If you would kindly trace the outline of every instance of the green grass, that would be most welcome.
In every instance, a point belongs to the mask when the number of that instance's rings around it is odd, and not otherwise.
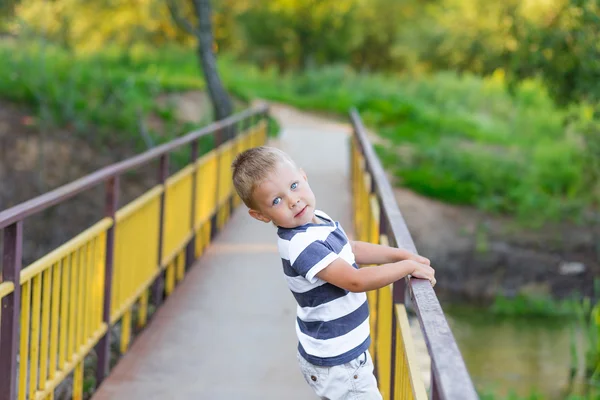
[[[481,392],[479,395],[481,400],[544,400],[544,397],[535,393],[535,392],[527,396],[520,396],[516,394],[512,393],[506,396],[500,396],[492,392],[492,393],[485,392]]]
[[[354,105],[368,125],[388,142],[377,149],[384,163],[398,178],[398,183],[426,195],[451,203],[472,205],[487,211],[515,216],[530,223],[576,218],[593,201],[586,184],[585,157],[581,137],[577,132],[567,130],[570,112],[556,107],[542,86],[534,81],[523,82],[511,95],[501,77],[480,78],[444,73],[421,79],[398,76],[368,75],[357,74],[340,66],[299,75],[278,75],[274,72],[261,73],[251,67],[228,75],[228,68],[224,68],[230,87],[241,96],[248,97],[256,95],[306,108],[345,113]]]
[[[513,317],[555,318],[576,319],[576,310],[579,305],[579,301],[575,300],[556,300],[549,297],[520,294],[510,298],[503,296],[497,296],[489,310],[490,313],[500,316]]]
[[[250,65],[237,62],[226,55],[219,55],[219,68],[224,81],[234,96],[248,100],[258,97],[288,103],[301,108],[346,114],[351,107],[357,108],[368,125],[389,143],[377,149],[385,165],[398,179],[398,183],[424,194],[451,203],[471,205],[487,211],[515,216],[527,222],[577,218],[592,201],[581,136],[568,123],[569,112],[555,106],[543,87],[535,81],[522,82],[511,95],[500,74],[486,79],[446,73],[421,78],[357,73],[340,65],[298,74],[280,74],[275,70],[262,71]],[[122,139],[138,141],[138,116],[153,111],[169,119],[169,110],[158,110],[153,100],[159,93],[203,88],[203,82],[194,51],[177,48],[146,49],[136,48],[127,53],[112,48],[91,56],[71,54],[52,46],[0,43],[0,90],[4,97],[33,105],[59,124],[73,124],[79,132],[113,139],[117,131]],[[184,127],[175,126],[173,135],[181,134]],[[157,140],[169,140],[170,135]]]
[[[59,125],[70,125],[90,138],[116,140],[138,138],[140,117],[153,111],[169,122],[169,109],[161,109],[152,101],[159,93],[189,89],[203,89],[204,83],[196,66],[190,65],[187,55],[157,51],[151,54],[141,51],[133,51],[127,54],[115,49],[108,49],[101,53],[89,55],[78,55],[50,45],[34,44],[23,45],[17,42],[5,42],[0,45],[0,56],[4,61],[0,66],[0,92],[4,98],[32,105],[44,121]],[[181,132],[174,132],[165,138],[165,141]]]

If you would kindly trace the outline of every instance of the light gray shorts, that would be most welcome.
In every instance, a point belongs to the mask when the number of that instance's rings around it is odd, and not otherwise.
[[[316,366],[310,363],[298,353],[297,356],[301,371],[306,381],[320,398],[324,400],[381,400],[382,398],[377,386],[377,382],[373,372],[374,368],[372,359],[368,351],[366,351],[353,360],[345,364],[329,367]]]

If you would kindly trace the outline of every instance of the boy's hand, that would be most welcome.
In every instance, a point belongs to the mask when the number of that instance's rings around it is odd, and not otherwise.
[[[425,279],[429,280],[433,288],[436,283],[435,274],[435,270],[428,264],[420,263],[414,260],[410,260],[412,270],[411,275],[416,278]]]
[[[409,259],[417,262],[421,264],[430,265],[430,261],[428,258],[415,254],[413,254]]]

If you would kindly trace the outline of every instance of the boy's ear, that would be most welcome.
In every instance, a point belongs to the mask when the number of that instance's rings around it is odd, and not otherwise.
[[[248,212],[251,217],[260,221],[267,223],[271,222],[271,219],[270,219],[262,214],[258,211],[253,209],[249,209]]]

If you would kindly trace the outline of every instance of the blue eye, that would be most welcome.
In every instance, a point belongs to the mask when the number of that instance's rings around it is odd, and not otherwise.
[[[292,190],[296,189],[298,187],[298,183],[296,182],[292,184],[291,187]]]
[[[273,201],[273,205],[276,205],[280,203],[281,202],[281,198],[279,196],[277,199],[276,197]]]

